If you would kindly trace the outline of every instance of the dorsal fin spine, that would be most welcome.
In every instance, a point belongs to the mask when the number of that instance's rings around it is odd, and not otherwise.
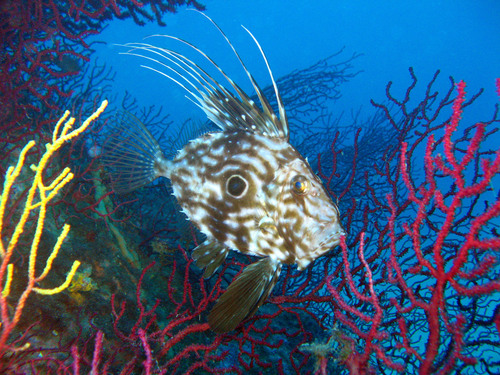
[[[274,113],[272,109],[257,83],[246,67],[243,61],[229,39],[222,30],[210,17],[203,13],[200,13],[205,17],[214,25],[224,38],[232,50],[242,66],[259,98],[262,106],[267,115],[270,116]],[[252,37],[257,44],[263,56],[270,73],[270,68],[266,58],[259,44],[251,33],[244,27],[243,27]],[[285,121],[285,127],[283,130],[283,136],[287,138],[288,130],[288,126]],[[280,116],[283,111],[284,115],[284,109],[282,110],[281,100],[278,95],[277,99],[280,109]],[[272,80],[275,88],[275,92],[278,93],[272,74],[271,75]],[[276,129],[273,123],[274,130],[279,133],[278,129]],[[232,81],[228,79],[232,85]],[[286,114],[285,119],[286,121]]]
[[[286,112],[276,83],[271,69],[267,58],[260,44],[253,34],[248,30],[245,26],[241,25],[248,33],[252,38],[258,47],[265,62],[270,76],[271,78],[276,97],[278,105],[280,116],[279,120],[280,120],[284,134],[284,137],[289,138]]]

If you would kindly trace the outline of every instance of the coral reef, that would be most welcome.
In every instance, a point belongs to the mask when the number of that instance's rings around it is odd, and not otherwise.
[[[294,140],[338,203],[347,235],[344,242],[302,273],[285,266],[274,293],[258,313],[232,332],[216,335],[206,325],[208,311],[234,277],[252,260],[239,254],[230,257],[221,271],[206,281],[191,259],[189,251],[202,240],[171,200],[169,186],[159,182],[123,197],[114,196],[99,160],[100,144],[108,118],[105,113],[79,137],[62,144],[45,170],[44,187],[63,188],[31,203],[37,210],[45,206],[43,232],[35,249],[37,264],[27,252],[38,232],[36,217],[29,215],[22,235],[1,252],[2,311],[0,368],[4,373],[77,374],[81,373],[164,374],[235,373],[319,374],[330,373],[493,373],[499,370],[500,295],[498,278],[500,153],[498,149],[498,105],[489,119],[461,120],[482,94],[465,95],[465,85],[450,78],[449,88],[438,91],[439,71],[424,85],[410,68],[411,83],[402,96],[393,95],[391,82],[381,103],[373,101],[370,114],[356,113],[348,123],[330,113],[330,104],[340,97],[342,83],[356,76],[355,55],[344,58],[341,52],[306,69],[295,71],[277,81],[290,118]],[[33,171],[21,167],[13,185],[6,167],[24,157],[27,163],[39,161],[53,140],[52,131],[62,108],[72,108],[77,124],[96,111],[114,76],[107,66],[87,65],[93,47],[85,39],[100,32],[110,19],[130,18],[139,24],[151,21],[162,23],[162,12],[187,4],[202,6],[192,1],[80,1],[27,0],[2,2],[0,17],[0,39],[5,52],[0,61],[0,148],[0,174],[10,209],[2,208],[2,245],[14,235],[33,181]],[[167,149],[173,142],[166,132],[170,119],[158,108],[138,108],[130,94],[113,102],[143,119]],[[59,293],[48,296],[31,293],[48,289]],[[32,139],[36,143],[27,151],[22,148]],[[16,312],[21,297],[27,301]],[[83,264],[72,268],[74,258]],[[69,180],[68,166],[75,176]],[[307,127],[308,133],[295,131]]]
[[[68,110],[61,118],[56,125],[51,142],[45,145],[46,150],[36,165],[32,164],[31,169],[34,173],[33,177],[29,179],[29,189],[24,205],[20,207],[19,220],[15,225],[10,238],[4,239],[6,223],[4,222],[6,210],[14,210],[10,201],[11,189],[20,175],[28,153],[35,144],[32,140],[21,150],[17,164],[8,168],[0,200],[0,285],[4,285],[0,297],[1,320],[0,333],[0,359],[8,353],[28,348],[30,343],[26,343],[21,347],[17,347],[17,340],[11,338],[12,333],[18,324],[28,298],[32,292],[44,295],[52,295],[60,293],[66,289],[72,282],[79,266],[80,261],[74,261],[64,281],[60,286],[52,288],[44,288],[37,286],[47,279],[60,249],[70,230],[70,225],[65,224],[46,260],[44,270],[37,275],[36,266],[39,254],[40,241],[46,222],[47,207],[65,185],[74,177],[69,168],[65,168],[59,175],[53,176],[50,183],[45,182],[49,162],[62,146],[66,142],[78,136],[103,112],[107,105],[105,100],[98,110],[93,114],[79,127],[70,131],[75,121],[74,117],[68,119]],[[28,220],[37,214],[35,227],[32,237],[29,253],[23,255],[29,258],[26,281],[21,294],[15,297],[16,301],[12,301],[11,288],[13,283],[22,284],[17,280],[13,281],[14,275],[14,265],[12,261],[14,252],[23,252],[19,239],[27,227]]]

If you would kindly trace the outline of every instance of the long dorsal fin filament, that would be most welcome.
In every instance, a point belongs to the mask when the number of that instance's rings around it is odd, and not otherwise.
[[[207,17],[223,36],[238,59],[258,96],[262,109],[258,107],[252,100],[206,53],[191,43],[178,37],[167,35],[153,35],[149,37],[164,37],[180,42],[198,53],[216,69],[230,85],[238,97],[224,87],[196,63],[182,54],[167,48],[162,48],[148,43],[131,43],[123,45],[131,48],[126,54],[141,57],[157,64],[164,69],[146,65],[141,66],[156,72],[168,78],[187,91],[191,100],[206,113],[207,117],[222,130],[241,130],[249,132],[257,132],[267,136],[288,139],[288,125],[285,110],[267,59],[255,37],[245,28],[256,43],[263,57],[269,72],[275,92],[279,109],[279,119],[274,112],[269,102],[243,62],[233,45],[217,24],[207,16],[202,14]]]

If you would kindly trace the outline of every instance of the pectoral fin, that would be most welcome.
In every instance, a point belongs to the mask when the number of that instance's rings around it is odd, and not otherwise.
[[[192,258],[195,260],[196,266],[202,269],[205,269],[203,276],[205,278],[212,276],[212,275],[226,258],[229,250],[226,247],[215,241],[207,239],[193,250],[192,254]]]
[[[263,258],[257,262],[247,266],[243,272],[232,282],[226,291],[219,299],[215,306],[210,313],[208,319],[211,329],[216,332],[226,332],[235,329],[238,324],[246,318],[252,316],[265,301],[271,292],[277,281],[281,268],[281,263],[270,258]]]

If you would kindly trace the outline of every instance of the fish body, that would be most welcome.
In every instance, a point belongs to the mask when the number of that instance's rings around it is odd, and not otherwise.
[[[143,124],[136,117],[123,112],[104,147],[104,159],[111,171],[114,188],[117,193],[131,191],[159,177],[170,178],[174,194],[183,211],[207,238],[192,254],[198,266],[205,269],[204,276],[209,278],[225,259],[230,249],[263,258],[248,266],[230,285],[208,316],[211,329],[220,332],[232,330],[244,319],[254,314],[267,298],[278,278],[282,264],[295,264],[303,270],[315,259],[339,244],[340,237],[345,234],[340,222],[339,211],[308,163],[289,142],[286,114],[273,78],[279,109],[279,118],[275,113],[240,59],[260,100],[261,107],[257,106],[206,54],[191,44],[174,37],[168,37],[188,45],[198,52],[222,73],[238,96],[226,89],[192,61],[174,51],[146,44],[131,44],[129,54],[137,55],[161,64],[176,73],[176,77],[153,68],[185,88],[220,131],[208,133],[190,141],[171,161],[165,158],[158,144]]]
[[[250,255],[267,256],[287,264],[296,264],[303,270],[309,262],[330,249],[330,247],[315,246],[314,239],[319,230],[338,225],[338,211],[329,203],[326,209],[321,205],[326,202],[331,203],[319,180],[299,153],[284,139],[264,136],[242,131],[208,134],[188,144],[173,161],[169,176],[175,196],[186,214],[202,232],[228,247]],[[309,185],[307,194],[315,199],[310,199],[301,192],[295,192],[293,183],[298,176]],[[317,233],[308,233],[312,227],[304,220],[325,223],[315,228]]]

